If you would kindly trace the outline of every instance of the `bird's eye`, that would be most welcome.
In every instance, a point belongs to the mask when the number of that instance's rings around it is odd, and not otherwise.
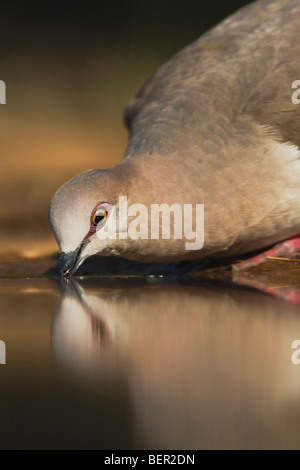
[[[99,207],[94,213],[92,217],[92,223],[95,227],[96,226],[99,224],[104,222],[108,215],[108,213],[106,209],[102,207]]]

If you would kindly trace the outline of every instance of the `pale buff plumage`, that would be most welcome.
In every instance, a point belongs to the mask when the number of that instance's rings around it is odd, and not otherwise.
[[[300,78],[300,43],[298,36],[300,17],[300,0],[260,0],[240,10],[180,52],[158,70],[146,83],[125,111],[125,121],[130,130],[130,141],[123,162],[109,170],[96,170],[80,174],[60,188],[52,200],[50,211],[50,221],[62,254],[62,271],[76,268],[89,256],[96,253],[120,255],[138,261],[174,261],[211,256],[225,256],[241,254],[266,247],[300,233],[300,107],[292,103],[292,82]],[[130,204],[138,202],[149,207],[154,203],[205,204],[205,246],[199,251],[186,251],[185,240],[99,240],[95,233],[84,247],[79,246],[89,230],[91,213],[96,204],[101,201],[110,202],[118,214],[117,200],[120,195],[126,195]]]

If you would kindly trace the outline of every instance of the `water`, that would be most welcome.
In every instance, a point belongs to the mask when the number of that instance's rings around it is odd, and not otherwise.
[[[89,277],[58,282],[54,276],[36,274],[54,264],[52,260],[31,265],[31,277],[26,278],[22,272],[30,271],[27,264],[19,266],[13,278],[13,268],[4,267],[0,281],[0,339],[6,342],[7,365],[0,365],[0,411],[1,421],[0,448],[68,448],[125,449],[262,448],[300,448],[300,367],[291,363],[292,342],[300,337],[299,305],[281,300],[248,287],[239,287],[229,282],[195,277],[184,277],[180,279],[143,276],[115,277]]]

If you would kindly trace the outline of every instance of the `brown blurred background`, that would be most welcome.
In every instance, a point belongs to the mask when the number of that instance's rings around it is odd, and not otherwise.
[[[122,122],[122,113],[127,103],[151,74],[169,57],[247,1],[232,0],[226,3],[214,0],[206,2],[200,0],[139,2],[135,0],[103,2],[78,4],[70,6],[53,2],[49,6],[36,2],[1,5],[0,54],[0,79],[5,81],[7,89],[6,105],[0,105],[0,254],[1,260],[15,254],[30,258],[52,253],[58,250],[48,223],[48,209],[51,198],[56,189],[75,174],[88,169],[112,166],[122,159],[127,144],[127,134]]]

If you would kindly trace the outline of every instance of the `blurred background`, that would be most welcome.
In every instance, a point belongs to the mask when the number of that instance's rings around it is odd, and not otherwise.
[[[146,2],[128,0],[121,2],[85,2],[77,5],[73,4],[29,2],[17,4],[5,2],[1,7],[0,48],[0,79],[6,82],[6,105],[0,105],[0,202],[0,260],[16,257],[34,258],[54,253],[57,249],[48,221],[48,208],[52,195],[59,186],[76,174],[87,169],[113,166],[122,160],[127,142],[127,133],[122,121],[123,111],[127,103],[155,70],[175,53],[229,14],[249,2],[236,0],[227,2],[194,0],[164,2],[157,0]]]

